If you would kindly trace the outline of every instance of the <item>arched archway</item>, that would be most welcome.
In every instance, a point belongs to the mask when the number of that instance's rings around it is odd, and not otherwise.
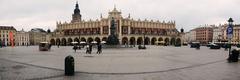
[[[155,45],[155,44],[157,40],[154,36],[151,40],[151,45]]]
[[[102,40],[103,41],[107,41],[107,37],[103,37]]]
[[[93,38],[89,37],[87,40],[88,43],[91,43],[93,40]]]
[[[178,38],[176,40],[176,45],[181,45],[181,40],[182,39]]]
[[[165,38],[164,43],[165,41],[165,45],[169,45],[169,38]]]
[[[141,45],[143,42],[143,41],[142,37],[138,37],[137,40],[137,45]]]
[[[159,36],[158,41],[163,41],[163,39],[164,38],[160,37]]]
[[[79,43],[80,42],[78,38],[76,38],[78,37],[74,38],[74,42],[78,42]]]
[[[128,38],[127,37],[123,37],[122,40],[122,45],[128,44]]]
[[[170,45],[175,45],[175,38],[171,38],[170,43]]]
[[[96,37],[95,40],[98,44],[101,42],[100,38],[98,37]]]
[[[62,38],[61,42],[62,40],[62,46],[66,46],[67,44],[67,42],[65,38]]]
[[[129,43],[130,41],[130,45],[135,45],[136,44],[135,41],[135,37],[131,37]]]
[[[145,37],[144,43],[145,45],[149,45],[150,43],[150,38],[149,37]]]
[[[56,40],[56,45],[60,45],[61,43],[60,39],[58,37]]]
[[[82,42],[86,42],[86,40],[83,36],[80,40]]]
[[[68,38],[68,45],[72,45],[72,41],[73,43],[72,39],[73,38]]]
[[[53,39],[51,39],[50,42],[51,45],[55,45],[55,40]]]

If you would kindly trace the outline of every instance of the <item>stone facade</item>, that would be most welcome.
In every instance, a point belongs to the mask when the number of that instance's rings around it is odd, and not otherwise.
[[[210,26],[206,26],[204,27],[200,27],[195,29],[196,31],[196,41],[200,42],[202,44],[209,44],[207,43],[212,42],[213,34],[213,28]]]
[[[240,24],[234,24],[233,27],[233,33],[232,42],[239,43],[240,41]],[[220,26],[222,30],[223,33],[221,34],[223,35],[221,39],[221,41],[227,42],[228,40],[226,31],[227,31],[228,24],[225,24]]]
[[[183,41],[186,42],[191,43],[192,42],[196,42],[196,30],[194,28],[193,30],[189,30],[191,31],[185,33],[183,36]]]
[[[30,45],[29,32],[26,32],[23,30],[19,31],[18,31],[16,35],[16,45],[21,46],[25,46]]]
[[[213,28],[213,42],[220,42],[223,35],[222,36],[223,33],[222,28],[219,26],[217,26]]]
[[[36,29],[31,29],[33,30],[29,31],[29,35],[30,39],[29,37],[30,41],[30,45],[37,45],[41,42],[46,42],[47,41],[46,37],[47,39],[46,35],[47,37],[47,32],[42,29],[38,28],[34,28]]]
[[[10,39],[10,35],[9,35],[12,31],[13,35],[13,42],[15,46],[15,42],[16,30],[13,26],[0,26],[0,44],[4,46],[10,46],[11,44]]]
[[[90,21],[81,20],[81,16],[78,4],[76,4],[76,8],[74,11],[73,18],[72,16],[72,21],[68,23],[67,22],[61,23],[63,22],[57,22],[57,29],[52,34],[50,42],[53,44],[69,45],[70,43],[74,41],[78,42],[83,41],[90,43],[90,42],[95,41],[99,42],[108,40],[107,39],[108,35],[110,35],[110,22],[113,18],[115,22],[116,26],[116,34],[119,40],[120,44],[131,44],[129,45],[141,44],[145,43],[146,45],[150,44],[154,44],[158,41],[165,41],[165,43],[170,44],[175,44],[176,39],[181,41],[180,33],[177,31],[175,21],[169,21],[167,22],[163,21],[143,20],[137,19],[139,20],[135,20],[129,16],[125,17],[122,17],[121,12],[116,9],[116,7],[114,7],[114,9],[108,13],[108,17],[103,17],[101,14],[100,19],[101,20],[88,20]],[[146,36],[144,41],[143,39],[144,35]]]

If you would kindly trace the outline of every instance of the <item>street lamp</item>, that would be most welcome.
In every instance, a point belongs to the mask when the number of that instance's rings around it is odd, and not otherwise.
[[[143,36],[144,34],[143,38],[144,36],[143,46],[145,49],[145,40],[146,38],[145,37],[146,33],[144,32]]]
[[[229,18],[228,23],[229,21],[229,25],[233,25],[233,21],[234,22],[232,18]]]
[[[229,18],[228,22],[229,24],[227,28],[227,33],[229,46],[229,57],[230,59],[231,47],[231,41],[233,34],[233,22],[234,22],[232,18]]]

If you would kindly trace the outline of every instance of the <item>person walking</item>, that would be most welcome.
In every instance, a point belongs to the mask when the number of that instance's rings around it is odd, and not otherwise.
[[[89,54],[91,54],[92,50],[92,44],[89,44]]]
[[[97,54],[100,54],[102,51],[102,45],[100,43],[97,47]]]
[[[73,48],[76,54],[77,47],[78,46],[74,45]]]
[[[90,53],[89,52],[89,45],[86,45],[86,54]]]

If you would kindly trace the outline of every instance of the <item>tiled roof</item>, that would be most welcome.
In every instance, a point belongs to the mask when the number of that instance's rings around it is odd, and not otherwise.
[[[15,30],[16,32],[16,29],[12,26],[0,26],[0,30]]]

